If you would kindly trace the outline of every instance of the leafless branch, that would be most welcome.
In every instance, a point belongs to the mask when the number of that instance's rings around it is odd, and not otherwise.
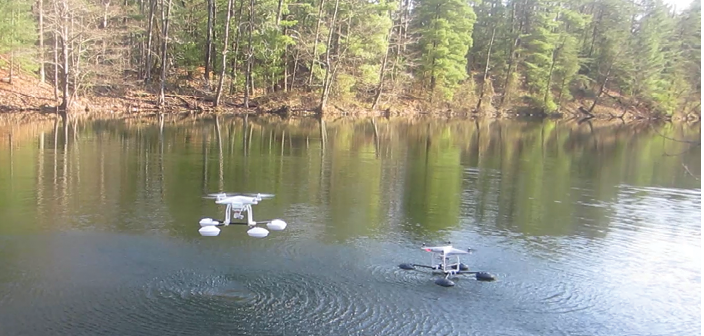
[[[688,167],[683,163],[682,162],[682,167],[684,168],[686,173],[693,177],[695,180],[699,181],[699,178],[692,174]]]
[[[677,142],[693,144],[693,145],[697,146],[701,145],[701,141],[686,140],[671,138],[673,137],[669,137],[661,133],[657,130],[651,125],[650,124],[651,129],[657,134],[665,139]]]

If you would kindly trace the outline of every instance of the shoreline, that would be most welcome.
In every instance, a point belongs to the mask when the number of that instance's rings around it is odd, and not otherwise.
[[[156,104],[158,96],[148,87],[135,85],[109,86],[99,92],[96,87],[87,95],[74,99],[69,115],[69,119],[126,119],[156,116],[161,114],[192,115],[277,115],[282,118],[321,118],[325,119],[346,117],[359,118],[379,117],[386,118],[396,117],[419,118],[429,117],[443,119],[459,118],[522,119],[542,120],[547,119],[574,120],[578,122],[593,121],[619,121],[626,123],[642,121],[651,122],[661,121],[693,124],[700,123],[699,114],[654,115],[647,111],[638,111],[634,109],[599,103],[590,115],[584,107],[593,102],[592,98],[572,101],[565,104],[559,112],[547,113],[517,104],[503,111],[492,109],[481,111],[466,109],[455,109],[447,105],[432,105],[414,98],[386,102],[382,108],[372,110],[362,102],[347,102],[331,100],[324,114],[320,114],[316,106],[318,94],[314,92],[277,92],[258,95],[250,100],[251,106],[245,109],[242,97],[224,96],[219,107],[213,109],[211,93],[198,90],[194,83],[169,90],[165,95],[165,106],[160,107]],[[54,87],[46,83],[41,83],[29,73],[20,73],[12,77],[12,84],[0,81],[0,121],[29,122],[59,118],[58,103],[55,99]]]
[[[532,121],[539,122],[547,120],[557,120],[580,123],[588,122],[605,123],[637,124],[644,123],[670,123],[694,125],[701,124],[699,119],[676,115],[669,118],[629,118],[610,115],[596,114],[592,117],[585,117],[575,113],[563,113],[558,116],[535,113],[499,113],[486,114],[448,111],[440,112],[398,113],[392,115],[383,110],[373,110],[349,112],[329,113],[321,116],[310,110],[293,110],[284,114],[278,113],[277,109],[262,111],[258,108],[242,108],[238,107],[225,109],[187,109],[176,107],[167,107],[163,109],[137,109],[130,111],[103,111],[95,110],[72,112],[69,117],[70,121],[79,120],[104,120],[157,119],[160,115],[171,116],[194,117],[219,116],[253,116],[257,117],[268,116],[276,117],[280,119],[299,119],[304,118],[330,120],[343,119],[365,119],[369,118],[400,119],[424,119],[429,118],[441,120],[460,120],[464,119],[475,120],[479,119]],[[42,121],[61,120],[60,114],[52,107],[43,106],[38,108],[28,108],[0,111],[0,124],[7,123],[28,123]]]

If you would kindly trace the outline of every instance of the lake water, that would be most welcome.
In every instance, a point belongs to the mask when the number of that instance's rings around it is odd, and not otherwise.
[[[0,335],[679,335],[700,335],[701,321],[701,147],[668,139],[700,140],[700,127],[576,123],[572,121],[378,120],[291,120],[231,117],[169,117],[162,128],[154,121],[82,121],[65,128],[54,123],[0,127]],[[244,226],[225,227],[219,237],[200,237],[198,221],[203,217],[221,218],[223,209],[201,196],[216,191],[274,193],[275,197],[254,207],[255,220],[282,218],[289,227],[262,240],[248,237]],[[398,263],[423,263],[429,259],[420,244],[440,244],[449,241],[457,247],[477,250],[463,261],[473,269],[496,274],[497,282],[480,282],[468,277],[456,279],[454,288],[436,286],[432,273],[399,270]]]

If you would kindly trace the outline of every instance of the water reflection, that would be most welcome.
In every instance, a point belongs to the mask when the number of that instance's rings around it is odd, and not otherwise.
[[[533,236],[581,234],[599,236],[606,233],[623,185],[689,188],[699,186],[693,175],[701,173],[699,147],[666,139],[658,133],[677,139],[699,139],[699,130],[669,124],[655,129],[648,125],[584,125],[559,121],[531,122],[483,120],[340,120],[323,123],[312,119],[282,121],[276,118],[206,117],[171,117],[152,122],[140,120],[41,124],[3,129],[0,152],[6,159],[0,166],[0,195],[4,195],[0,215],[9,223],[26,220],[27,209],[36,206],[35,218],[24,229],[62,229],[80,227],[127,230],[139,229],[116,217],[134,216],[135,221],[150,221],[143,215],[172,218],[170,222],[158,221],[148,226],[182,235],[200,213],[216,210],[196,196],[215,191],[269,192],[278,195],[270,205],[262,204],[264,214],[283,205],[308,204],[319,206],[326,226],[320,229],[325,239],[342,240],[380,233],[395,225],[415,237],[439,236],[466,220],[488,232],[498,229]]]
[[[194,332],[194,324],[211,333],[288,334],[508,334],[512,335],[693,333],[700,327],[701,182],[700,147],[663,138],[699,139],[700,130],[672,125],[659,126],[637,125],[477,120],[283,120],[273,117],[169,116],[162,119],[35,124],[0,128],[0,325],[11,334],[116,334],[173,334]],[[200,196],[213,191],[267,192],[277,195],[256,207],[256,218],[285,218],[289,223],[287,230],[262,241],[231,231],[215,239],[202,239],[195,230],[200,217],[219,215],[222,209]],[[450,241],[479,250],[470,266],[497,274],[500,281],[488,284],[461,282],[450,291],[433,285],[425,274],[401,271],[394,266],[401,262],[422,261],[418,243]]]

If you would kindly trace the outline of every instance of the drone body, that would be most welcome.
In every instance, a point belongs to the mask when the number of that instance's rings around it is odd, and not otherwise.
[[[462,250],[452,247],[448,241],[448,245],[442,246],[427,247],[423,243],[422,250],[431,253],[431,260],[430,265],[414,264],[404,263],[399,265],[400,268],[407,270],[414,270],[418,267],[432,270],[434,274],[439,274],[444,275],[444,278],[436,279],[435,283],[441,286],[448,287],[456,285],[450,278],[456,275],[467,274],[474,275],[477,280],[484,281],[492,281],[496,278],[488,272],[473,272],[469,271],[469,267],[460,261],[460,256],[471,253],[473,249]],[[450,262],[450,257],[455,257],[455,263]],[[434,264],[439,259],[441,263]]]
[[[277,219],[266,221],[254,221],[253,216],[252,205],[256,205],[261,200],[273,197],[273,195],[265,194],[257,194],[253,196],[243,195],[236,195],[225,193],[209,194],[206,198],[215,199],[215,203],[219,205],[226,205],[224,220],[220,221],[209,218],[204,218],[199,221],[200,226],[199,233],[203,236],[218,236],[220,232],[219,226],[240,225],[246,225],[250,228],[247,232],[250,237],[261,238],[268,236],[269,232],[266,228],[257,227],[258,224],[265,224],[269,230],[278,231],[284,230],[287,225],[283,220]],[[244,219],[246,214],[246,222],[232,222],[232,219]]]

